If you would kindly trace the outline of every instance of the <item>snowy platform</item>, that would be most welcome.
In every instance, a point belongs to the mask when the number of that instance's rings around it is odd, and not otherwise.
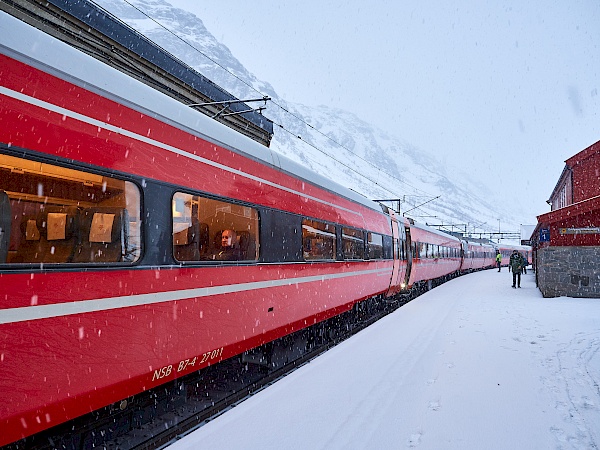
[[[504,268],[500,274],[494,269],[465,276],[447,283],[420,297],[266,389],[170,446],[169,450],[196,449],[392,449],[407,448],[430,449],[587,449],[600,447],[600,305],[599,299],[543,298],[535,286],[533,272],[524,275],[521,289],[511,289],[512,276]]]

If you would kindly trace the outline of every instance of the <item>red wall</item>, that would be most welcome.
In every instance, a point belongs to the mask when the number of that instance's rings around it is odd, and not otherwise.
[[[573,178],[573,203],[575,203],[600,195],[600,141],[599,141],[577,155],[567,161],[567,164],[572,168]]]

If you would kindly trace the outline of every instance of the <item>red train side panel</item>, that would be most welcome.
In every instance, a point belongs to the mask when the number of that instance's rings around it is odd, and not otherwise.
[[[455,237],[421,225],[412,223],[410,226],[410,237],[413,244],[413,253],[412,266],[408,286],[412,286],[416,282],[435,279],[459,271],[461,267],[460,246],[460,241]]]

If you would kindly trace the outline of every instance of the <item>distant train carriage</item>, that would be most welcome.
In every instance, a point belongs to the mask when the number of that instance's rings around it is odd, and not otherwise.
[[[528,264],[532,264],[532,250],[530,246],[515,245],[507,244],[496,244],[494,247],[496,251],[500,252],[502,256],[502,261],[501,263],[502,267],[508,266],[511,254],[512,254],[513,250],[517,250],[526,260]]]
[[[463,270],[479,270],[493,266],[495,262],[495,252],[492,245],[473,241],[463,241],[463,247],[464,259],[462,267]]]
[[[412,266],[408,286],[411,287],[416,283],[434,279],[446,277],[458,273],[461,269],[461,241],[456,237],[411,221],[409,230],[410,236],[412,260]]]

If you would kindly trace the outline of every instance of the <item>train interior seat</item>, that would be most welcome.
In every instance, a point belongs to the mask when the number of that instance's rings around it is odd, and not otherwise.
[[[16,253],[11,262],[20,263],[36,263],[43,262],[42,256],[43,256],[41,244],[40,240],[41,236],[38,224],[37,215],[26,215],[22,217],[19,227],[20,227],[21,237]]]
[[[79,210],[76,206],[55,207],[49,206],[43,212],[39,213],[37,221],[40,237],[41,262],[48,263],[56,263],[71,262],[75,249],[79,242]]]
[[[128,215],[126,209],[115,207],[92,207],[83,210],[81,216],[81,228],[82,232],[81,241],[75,252],[73,259],[74,262],[120,262],[126,260],[127,255],[128,231]]]
[[[178,232],[173,235],[173,246],[175,259],[179,261],[198,261],[203,254],[207,253],[208,249],[209,238],[208,225],[204,223],[200,223],[197,219],[193,219],[190,227]]]
[[[199,223],[196,219],[192,219],[192,222],[190,226],[173,234],[173,250],[175,259],[179,261],[196,261],[199,257],[199,246],[198,242],[199,232]]]
[[[10,241],[11,224],[12,220],[11,211],[10,200],[7,193],[0,189],[0,263],[6,262],[8,253],[8,249]]]
[[[200,222],[199,227],[199,248],[200,256],[205,255],[210,252],[209,245],[209,228],[208,224]]]
[[[240,231],[238,233],[240,253],[240,260],[252,260],[256,259],[256,244],[254,239],[251,233],[247,231]]]
[[[219,230],[214,234],[211,244],[210,242],[211,247],[211,251],[218,251],[221,247],[221,242],[222,234],[223,230]]]

